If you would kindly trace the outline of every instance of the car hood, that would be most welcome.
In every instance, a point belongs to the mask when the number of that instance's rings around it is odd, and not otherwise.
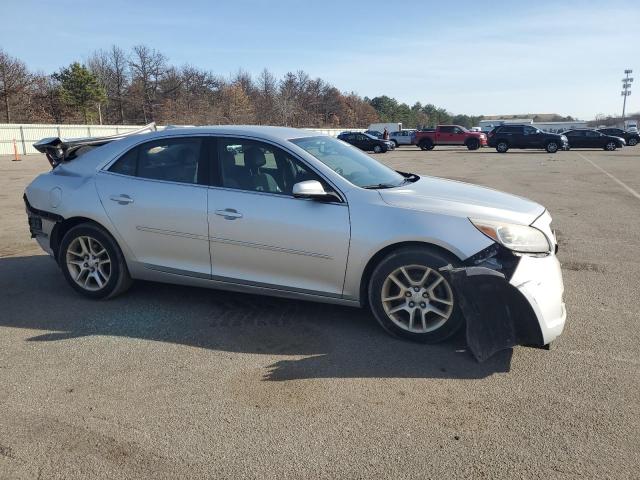
[[[395,188],[378,190],[384,202],[396,207],[474,218],[502,221],[519,224],[530,225],[546,210],[543,206],[527,199],[488,188],[457,181],[425,176],[416,182]]]

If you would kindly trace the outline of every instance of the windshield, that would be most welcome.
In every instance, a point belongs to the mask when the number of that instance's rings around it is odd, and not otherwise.
[[[365,133],[363,134],[370,138],[375,140],[379,140],[379,138],[375,136],[370,134]]]
[[[407,179],[395,171],[380,163],[358,149],[346,143],[331,137],[320,136],[295,139],[289,140],[304,150],[326,165],[341,176],[353,184],[362,188],[388,188],[402,185]]]

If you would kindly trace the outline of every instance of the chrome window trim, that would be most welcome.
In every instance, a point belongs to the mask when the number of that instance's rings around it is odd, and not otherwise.
[[[139,177],[112,172],[105,170],[100,170],[97,174],[102,174],[111,175],[123,178],[130,179],[138,181],[144,181],[158,183],[174,185],[195,187],[204,189],[208,188],[208,185],[198,184],[199,183],[180,182],[165,180],[145,178],[146,177]]]

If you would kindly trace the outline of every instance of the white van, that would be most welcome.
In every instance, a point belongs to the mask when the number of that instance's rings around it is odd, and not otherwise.
[[[625,120],[624,125],[624,129],[631,132],[638,132],[638,121],[636,120]]]
[[[402,122],[397,122],[395,123],[375,123],[368,126],[368,131],[376,131],[382,133],[386,127],[386,130],[390,133],[402,130]]]

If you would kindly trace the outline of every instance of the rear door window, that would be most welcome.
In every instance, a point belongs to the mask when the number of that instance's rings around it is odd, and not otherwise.
[[[507,126],[501,128],[500,133],[504,133],[517,134],[522,133],[523,129],[523,127],[519,126]]]
[[[185,138],[168,138],[151,141],[133,148],[126,153],[110,167],[109,171],[115,173],[142,178],[192,184],[206,183],[206,168],[202,169],[198,166],[202,163],[203,143],[203,138],[187,137]]]

